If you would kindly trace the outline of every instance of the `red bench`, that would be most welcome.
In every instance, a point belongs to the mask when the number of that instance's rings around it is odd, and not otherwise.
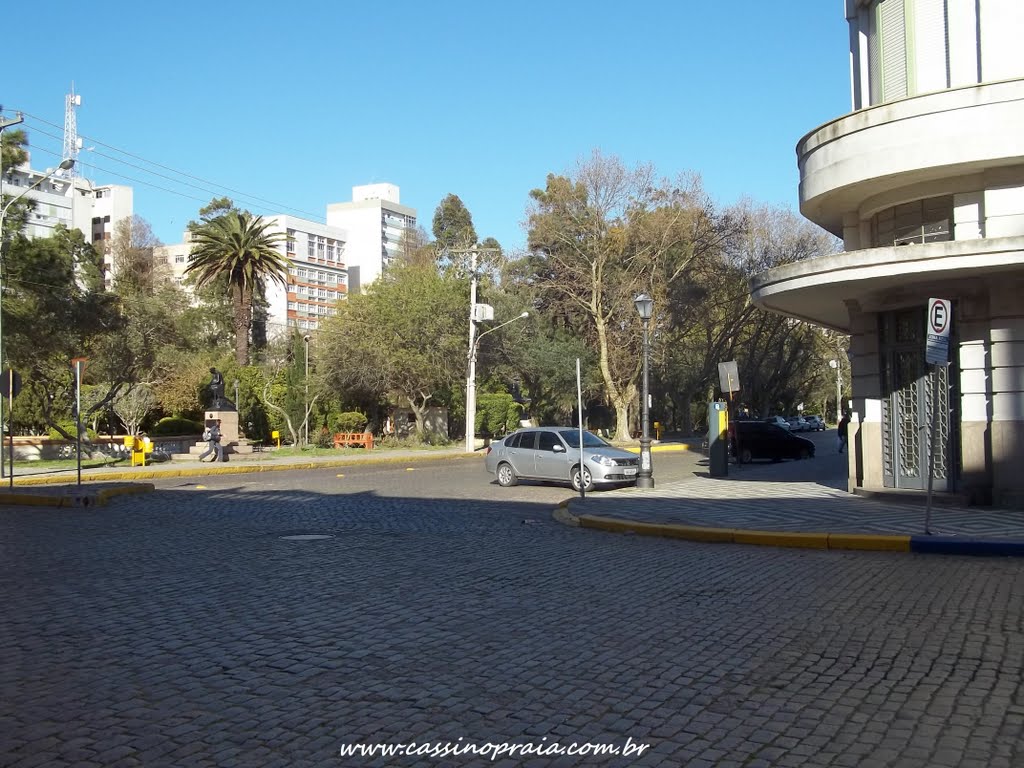
[[[368,432],[360,433],[334,433],[333,438],[334,448],[351,447],[362,447],[368,449],[373,449],[373,445],[374,439],[372,433]]]

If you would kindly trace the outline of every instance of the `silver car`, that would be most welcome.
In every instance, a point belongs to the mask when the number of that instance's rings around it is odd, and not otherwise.
[[[583,472],[580,471],[580,431],[570,427],[523,428],[490,445],[485,455],[485,469],[494,475],[502,487],[515,486],[520,479],[567,482],[577,491],[583,486],[587,491],[598,485],[635,483],[639,462],[638,455],[614,447],[601,438],[587,431],[583,431]]]

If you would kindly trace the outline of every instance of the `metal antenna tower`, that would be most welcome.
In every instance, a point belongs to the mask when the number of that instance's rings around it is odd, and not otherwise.
[[[76,108],[81,105],[81,96],[74,93],[74,83],[72,83],[70,94],[66,95],[65,100],[64,134],[63,151],[63,159],[69,159],[77,161],[80,148],[82,143],[77,134]],[[73,179],[77,163],[63,173],[67,179]]]

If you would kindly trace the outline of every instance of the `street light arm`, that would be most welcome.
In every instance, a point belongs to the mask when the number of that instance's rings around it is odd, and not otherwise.
[[[473,348],[471,350],[471,357],[475,359],[478,345],[483,336],[498,330],[520,319],[523,319],[529,317],[529,311],[524,311],[519,315],[499,325],[481,332],[474,340]]]
[[[66,159],[56,168],[51,169],[43,176],[31,185],[26,188],[19,194],[10,200],[0,211],[0,221],[1,223],[9,208],[24,197],[31,191],[36,188],[49,179],[59,170],[69,170],[76,162],[72,159]]]

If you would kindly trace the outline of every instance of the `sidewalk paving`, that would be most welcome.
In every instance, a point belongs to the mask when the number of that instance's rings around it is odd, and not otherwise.
[[[566,506],[570,522],[602,530],[712,542],[725,542],[826,549],[852,549],[1024,556],[1024,510],[950,506],[940,500],[932,507],[927,534],[925,530],[925,504],[867,499],[846,492],[842,475],[784,481],[774,479],[767,464],[722,477],[694,476],[680,482],[657,484],[654,489],[623,489],[571,499]],[[817,460],[819,469],[828,456],[805,463],[808,468]],[[831,462],[842,469],[842,459]]]

